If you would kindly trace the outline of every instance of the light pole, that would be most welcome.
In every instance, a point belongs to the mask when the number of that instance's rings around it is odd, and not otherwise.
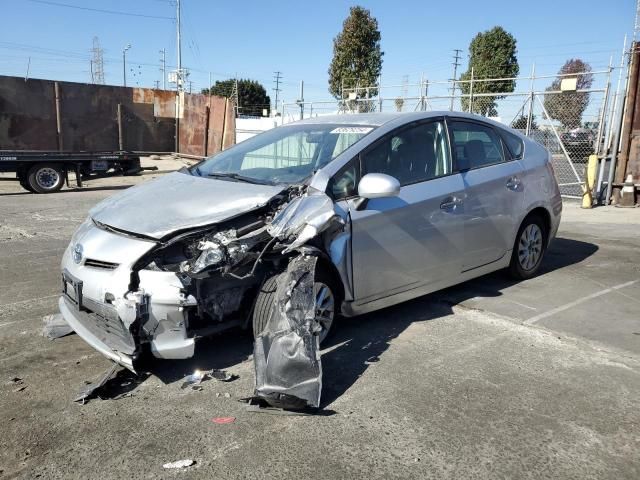
[[[123,48],[122,55],[123,53],[123,86],[127,87],[126,86],[126,53],[130,48],[131,50],[131,44],[127,44],[127,46]]]

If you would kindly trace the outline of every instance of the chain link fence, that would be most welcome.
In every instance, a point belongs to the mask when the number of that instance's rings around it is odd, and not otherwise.
[[[614,69],[610,67],[605,70],[556,75],[509,78],[488,78],[459,81],[431,81],[423,79],[418,84],[384,85],[372,87],[345,88],[340,99],[323,101],[282,103],[280,112],[284,123],[301,119],[331,114],[346,114],[372,112],[456,111],[471,112],[491,118],[518,130],[549,149],[561,192],[566,197],[581,197],[587,160],[590,154],[605,154],[613,136],[612,112],[608,111],[611,74]],[[508,91],[508,87],[516,85],[514,91]]]

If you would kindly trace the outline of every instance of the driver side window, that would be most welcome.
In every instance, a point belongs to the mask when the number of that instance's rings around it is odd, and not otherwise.
[[[347,164],[333,176],[329,182],[327,190],[330,195],[336,201],[355,196],[357,195],[357,184],[359,177],[359,164],[357,156],[356,158],[347,163]]]

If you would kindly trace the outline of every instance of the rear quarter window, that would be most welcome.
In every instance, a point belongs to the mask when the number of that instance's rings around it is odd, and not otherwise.
[[[523,155],[524,149],[524,144],[523,140],[516,135],[512,133],[505,130],[500,129],[500,133],[503,139],[512,158],[517,159],[521,159]]]

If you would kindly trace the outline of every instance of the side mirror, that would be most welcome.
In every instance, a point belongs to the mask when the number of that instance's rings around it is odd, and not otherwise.
[[[363,198],[368,199],[391,197],[397,196],[400,191],[400,182],[395,178],[386,174],[376,173],[370,173],[363,176],[358,185],[358,195]]]

